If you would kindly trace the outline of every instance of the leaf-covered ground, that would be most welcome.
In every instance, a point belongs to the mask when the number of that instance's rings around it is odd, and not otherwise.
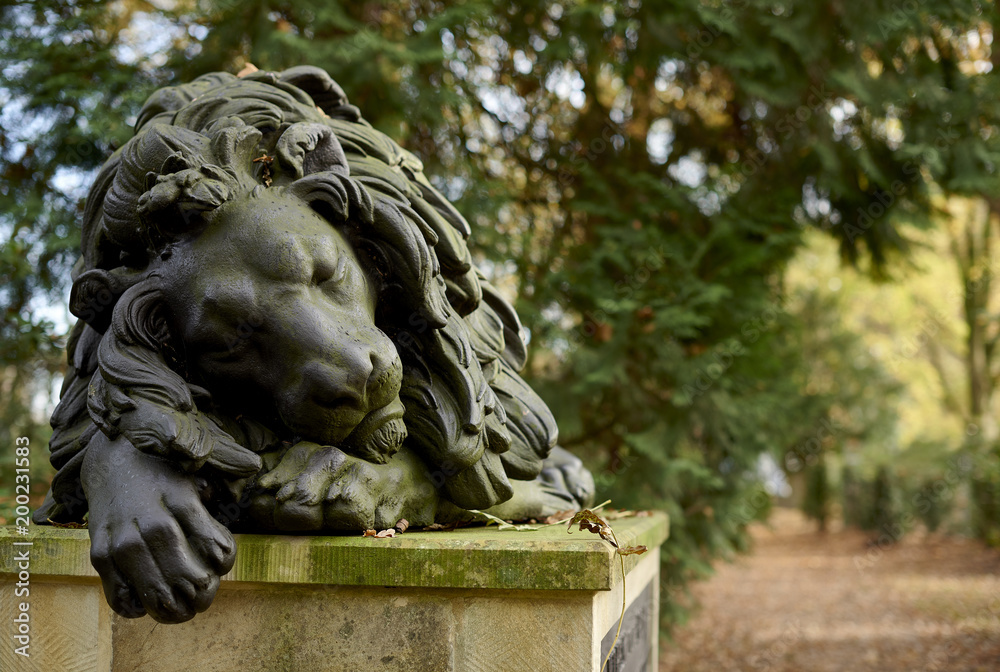
[[[676,631],[674,643],[663,642],[660,658],[660,672],[717,672],[760,670],[790,672],[996,671],[1000,669],[1000,552],[971,540],[916,532],[885,551],[869,543],[870,535],[854,530],[840,530],[821,535],[795,511],[776,510],[769,528],[754,528],[755,551],[731,565],[720,563],[715,577],[694,589],[703,607],[688,624]]]

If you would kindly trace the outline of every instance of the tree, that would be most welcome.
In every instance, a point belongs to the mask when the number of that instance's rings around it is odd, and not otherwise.
[[[899,524],[900,512],[896,485],[888,467],[884,465],[877,470],[872,490],[873,494],[865,528],[874,531],[882,539],[888,539],[888,544],[897,541],[901,538],[903,531]]]
[[[816,521],[820,532],[826,532],[830,511],[831,495],[825,461],[821,460],[808,471],[807,489],[802,511],[810,518]]]
[[[913,499],[916,513],[926,527],[928,531],[932,533],[937,531],[948,516],[953,499],[945,494],[941,486],[943,479],[925,479],[918,490],[916,495]]]
[[[842,470],[840,495],[845,526],[863,527],[865,522],[866,510],[865,501],[868,495],[868,483],[858,477],[854,469],[846,465]]]

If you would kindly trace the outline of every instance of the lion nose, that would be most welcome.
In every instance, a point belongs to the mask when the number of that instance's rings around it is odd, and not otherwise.
[[[368,386],[378,365],[376,353],[371,349],[359,345],[358,347],[340,348],[336,354],[325,361],[312,362],[305,367],[304,377],[314,399],[329,407],[342,405],[360,409],[366,407]]]

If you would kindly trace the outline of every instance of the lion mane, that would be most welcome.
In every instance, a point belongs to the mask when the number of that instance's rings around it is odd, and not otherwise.
[[[159,295],[166,279],[150,268],[152,260],[180,253],[175,245],[205,227],[204,215],[235,198],[277,188],[307,203],[350,241],[380,288],[376,324],[394,343],[403,363],[402,396],[408,439],[446,499],[463,508],[484,509],[511,497],[510,479],[534,480],[558,437],[555,421],[545,404],[518,375],[527,360],[522,329],[514,309],[473,265],[467,242],[472,232],[466,220],[429,182],[418,159],[366,122],[326,71],[306,66],[278,72],[257,71],[243,78],[213,72],[185,85],[160,89],[148,100],[137,119],[135,136],[104,164],[88,196],[82,226],[83,255],[72,272],[71,310],[78,319],[68,341],[68,369],[52,421],[51,462],[58,470],[44,505],[35,514],[36,523],[81,521],[88,508],[79,476],[87,447],[98,431],[113,439],[123,435],[138,450],[167,457],[189,472],[209,469],[237,491],[261,469],[262,455],[296,438],[280,425],[247,419],[217,404],[185,362],[184,345]]]

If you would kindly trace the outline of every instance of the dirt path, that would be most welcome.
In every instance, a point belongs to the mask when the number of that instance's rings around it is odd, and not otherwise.
[[[820,535],[794,511],[778,510],[772,519],[772,529],[755,528],[755,552],[731,565],[721,564],[715,577],[695,589],[703,607],[686,626],[676,631],[674,644],[664,643],[659,672],[717,672],[761,670],[788,672],[1000,671],[1000,553],[973,541],[915,533],[887,550],[865,545],[869,537],[852,529]]]

